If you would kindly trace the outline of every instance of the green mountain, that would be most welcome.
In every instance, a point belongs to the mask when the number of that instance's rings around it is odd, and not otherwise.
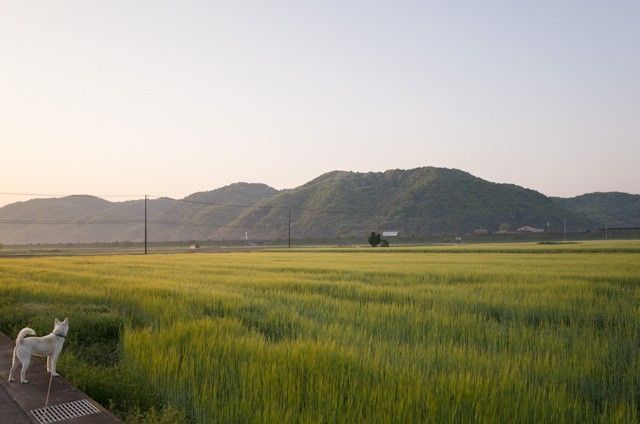
[[[514,185],[491,183],[461,170],[427,167],[408,170],[392,170],[380,173],[361,173],[338,171],[327,173],[295,189],[283,191],[259,204],[260,208],[247,209],[233,224],[246,231],[254,238],[282,238],[286,235],[288,207],[292,209],[292,232],[296,238],[360,237],[379,226],[380,230],[397,230],[406,237],[466,233],[482,228],[496,231],[501,223],[508,223],[514,228],[526,225],[545,228],[548,222],[557,228],[566,218],[572,230],[588,229],[593,223],[584,216],[565,209],[543,194]],[[229,230],[227,237],[240,236],[239,231]]]
[[[425,167],[415,169],[362,173],[339,171],[326,173],[299,187],[279,191],[263,184],[236,183],[210,191],[195,193],[182,199],[152,199],[147,202],[148,232],[150,241],[169,241],[243,239],[286,239],[290,213],[292,238],[298,239],[341,238],[363,240],[370,230],[396,230],[405,238],[468,233],[478,229],[496,231],[503,222],[515,229],[524,225],[559,230],[566,219],[568,231],[580,231],[602,226],[605,215],[609,226],[640,226],[640,196],[621,193],[593,193],[568,199],[548,197],[538,192],[510,184],[493,183],[456,169]],[[0,207],[0,242],[8,244],[41,243],[141,241],[144,235],[144,201],[111,202],[91,196],[71,196],[57,199],[36,199]]]
[[[617,192],[594,192],[570,198],[552,198],[560,206],[586,216],[597,224],[598,227],[605,227],[605,221],[608,227],[640,227],[640,195]]]

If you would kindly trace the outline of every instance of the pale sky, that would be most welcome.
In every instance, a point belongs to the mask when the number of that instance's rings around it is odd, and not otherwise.
[[[144,193],[177,197],[239,181],[262,182],[278,188],[292,188],[330,170],[376,171],[432,165],[463,169],[490,181],[514,183],[552,195],[569,196],[594,191],[640,192],[640,1],[350,1],[68,1],[0,1],[0,192],[117,194]],[[0,205],[19,199],[0,195]]]

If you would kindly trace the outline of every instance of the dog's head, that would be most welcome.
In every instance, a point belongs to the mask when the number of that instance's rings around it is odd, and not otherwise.
[[[67,334],[69,329],[69,325],[68,318],[66,318],[62,321],[60,321],[56,318],[55,317],[54,326],[54,333],[61,334],[59,335],[66,336]]]

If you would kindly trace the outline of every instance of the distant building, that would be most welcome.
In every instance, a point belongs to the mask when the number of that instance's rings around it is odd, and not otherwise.
[[[487,229],[476,229],[473,231],[473,235],[478,235],[476,236],[483,235],[489,235],[490,233],[491,232]]]
[[[544,229],[541,229],[528,226],[524,226],[517,229],[518,234],[519,233],[544,233]]]

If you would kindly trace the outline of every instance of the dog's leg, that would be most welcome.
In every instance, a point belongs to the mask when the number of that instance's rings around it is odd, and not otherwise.
[[[58,355],[54,353],[54,354],[50,356],[51,360],[51,373],[53,377],[60,375],[56,372],[56,368]]]
[[[17,356],[17,347],[13,349],[12,364],[10,371],[9,372],[9,376],[8,380],[9,382],[14,381],[13,377],[17,368],[18,361]]]
[[[29,366],[31,358],[30,354],[28,354],[21,357],[19,357],[19,358],[22,365],[20,376],[21,374],[21,383],[28,383],[28,380],[26,380],[26,372]]]
[[[46,365],[47,372],[51,372],[51,368],[52,356],[50,355],[48,356],[47,357],[47,367]]]

